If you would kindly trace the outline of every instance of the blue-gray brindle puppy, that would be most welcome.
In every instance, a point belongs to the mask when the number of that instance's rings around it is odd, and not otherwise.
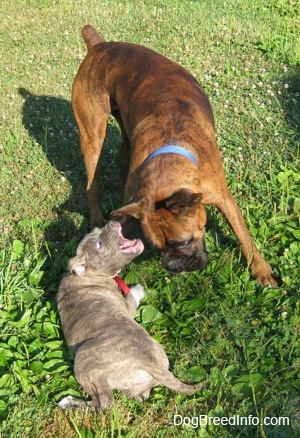
[[[62,280],[57,297],[58,307],[65,338],[69,347],[75,354],[74,370],[76,379],[91,397],[91,401],[84,401],[67,395],[58,405],[63,409],[89,407],[96,410],[108,408],[113,399],[112,390],[117,389],[122,391],[127,395],[141,401],[148,398],[153,387],[162,384],[174,391],[191,394],[203,387],[203,385],[187,385],[178,380],[169,370],[169,361],[162,347],[133,319],[140,300],[143,296],[143,286],[134,285],[125,296],[118,286],[116,276],[120,269],[143,251],[143,244],[139,239],[129,240],[122,236],[120,223],[111,221],[103,228],[96,228],[83,239],[77,249],[77,255],[69,261],[69,274]]]

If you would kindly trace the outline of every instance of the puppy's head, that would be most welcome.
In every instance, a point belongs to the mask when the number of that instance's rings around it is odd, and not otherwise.
[[[124,206],[118,210],[112,212],[111,217],[123,223],[127,216],[132,216],[140,220],[145,237],[160,251],[163,259],[163,265],[169,272],[178,273],[185,271],[194,271],[202,269],[207,265],[208,257],[204,240],[204,229],[206,222],[206,211],[205,206],[201,204],[202,195],[194,192],[188,189],[180,189],[169,197],[157,202],[152,203],[144,197],[137,201]]]
[[[118,222],[110,221],[104,228],[94,228],[92,232],[85,236],[77,248],[77,255],[69,261],[68,269],[70,273],[79,276],[115,276],[120,269],[140,254],[143,250],[143,244],[139,239],[131,240],[125,239],[121,232],[121,226]]]

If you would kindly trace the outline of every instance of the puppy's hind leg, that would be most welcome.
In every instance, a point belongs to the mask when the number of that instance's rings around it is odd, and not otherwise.
[[[93,348],[85,344],[78,350],[75,356],[74,367],[74,373],[77,381],[86,392],[90,395],[92,399],[87,406],[96,411],[101,409],[106,410],[113,400],[111,389],[108,383],[106,374],[101,374],[101,363],[99,364],[96,357],[93,357],[94,346]]]
[[[69,395],[65,397],[58,403],[58,405],[62,410],[79,409],[89,408],[93,406],[93,402],[92,400],[88,401],[82,400],[77,398],[70,395]]]
[[[63,410],[78,409],[85,409],[87,408],[97,412],[98,411],[107,409],[113,401],[113,397],[111,391],[104,391],[99,394],[97,391],[97,388],[95,388],[95,392],[93,392],[92,396],[92,400],[82,400],[78,398],[74,397],[70,395],[65,397],[58,403],[59,407]]]

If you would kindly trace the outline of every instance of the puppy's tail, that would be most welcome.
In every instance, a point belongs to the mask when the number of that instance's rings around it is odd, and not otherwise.
[[[87,46],[88,51],[97,44],[105,42],[104,38],[101,36],[93,26],[88,24],[84,26],[81,32],[81,34]]]
[[[182,382],[178,379],[169,371],[164,371],[166,372],[151,373],[154,378],[160,383],[172,390],[179,393],[192,394],[203,389],[206,385],[206,382],[192,385],[186,384]]]

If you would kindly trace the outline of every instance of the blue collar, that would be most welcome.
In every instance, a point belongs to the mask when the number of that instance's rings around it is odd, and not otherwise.
[[[198,165],[198,161],[193,154],[184,148],[179,146],[173,145],[167,145],[159,148],[154,151],[149,155],[145,161],[145,163],[149,162],[151,159],[159,155],[168,153],[177,154],[189,159],[191,161],[197,166]]]

